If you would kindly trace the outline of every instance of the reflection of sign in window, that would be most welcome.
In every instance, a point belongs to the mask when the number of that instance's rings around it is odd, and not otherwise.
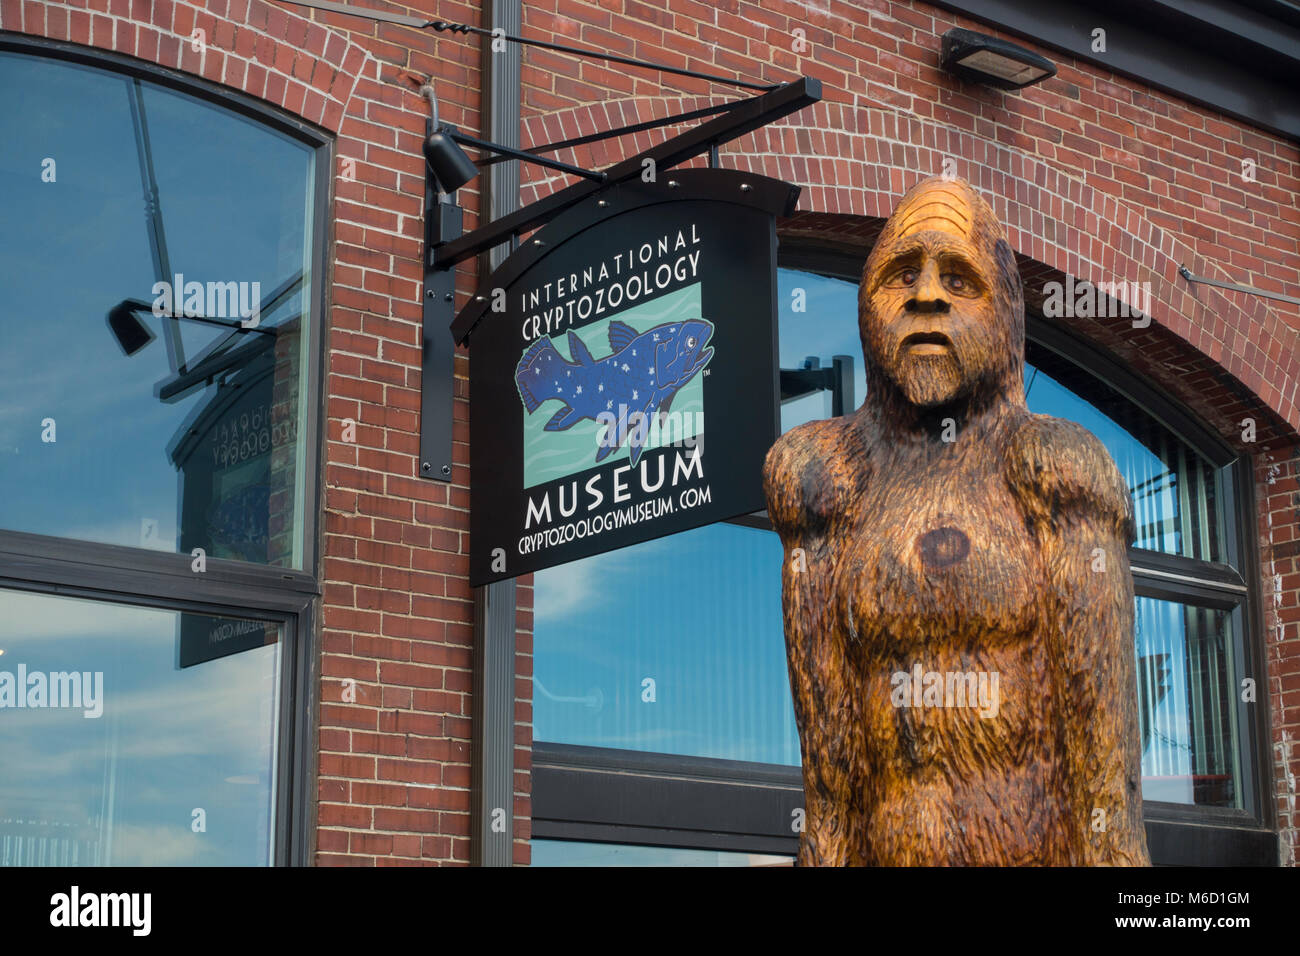
[[[273,564],[271,515],[275,504],[275,461],[277,449],[294,444],[296,437],[292,415],[276,416],[273,401],[274,353],[269,350],[260,352],[233,376],[221,382],[207,403],[196,410],[171,452],[182,482],[180,526],[182,552],[202,547],[208,557]]]
[[[292,476],[294,429],[291,417],[277,424],[273,396],[274,351],[261,351],[233,375],[221,382],[209,400],[195,410],[169,452],[181,476],[180,522],[181,552],[202,548],[207,557],[272,564],[274,557],[272,511],[276,498],[285,498],[293,489],[275,491],[276,480],[283,483]],[[178,663],[183,668],[255,648],[275,641],[276,627],[260,623],[187,614],[180,617]],[[281,502],[278,512],[290,510]]]
[[[267,622],[214,617],[195,614],[180,615],[179,627],[178,666],[184,668],[274,643],[278,640],[279,626]]]

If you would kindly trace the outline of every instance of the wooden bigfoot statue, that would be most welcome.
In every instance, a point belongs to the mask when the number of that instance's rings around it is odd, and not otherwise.
[[[866,402],[853,414],[792,429],[770,451],[763,474],[770,516],[784,544],[783,601],[789,671],[801,740],[806,809],[799,864],[930,865],[1149,865],[1142,824],[1133,640],[1133,594],[1126,548],[1133,537],[1132,507],[1125,483],[1099,440],[1077,424],[1028,412],[1023,395],[1024,305],[1015,259],[990,208],[965,182],[929,179],[909,191],[888,221],[865,266],[859,293],[859,326],[868,381]]]

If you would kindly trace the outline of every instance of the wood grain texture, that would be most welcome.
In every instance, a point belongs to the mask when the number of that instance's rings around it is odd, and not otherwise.
[[[769,513],[784,545],[783,602],[788,664],[801,741],[807,817],[799,854],[800,865],[1149,865],[1142,825],[1133,630],[1133,592],[1127,557],[1134,526],[1128,488],[1101,443],[1080,425],[1029,413],[1023,398],[1024,305],[1015,259],[989,206],[965,182],[933,179],[920,183],[901,200],[867,261],[859,294],[859,322],[868,382],[867,400],[855,413],[794,428],[772,447],[763,472]]]

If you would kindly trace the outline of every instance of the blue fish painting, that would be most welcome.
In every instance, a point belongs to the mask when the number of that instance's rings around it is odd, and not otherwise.
[[[573,361],[565,360],[548,336],[535,341],[522,355],[514,376],[524,407],[530,415],[546,401],[554,399],[563,403],[543,428],[548,431],[563,431],[586,419],[607,423],[594,461],[601,462],[627,441],[632,465],[639,461],[653,417],[667,412],[677,392],[708,364],[715,349],[706,346],[715,328],[704,318],[665,323],[640,333],[621,320],[612,320],[607,328],[611,354],[597,360],[573,330],[568,331],[567,345]]]

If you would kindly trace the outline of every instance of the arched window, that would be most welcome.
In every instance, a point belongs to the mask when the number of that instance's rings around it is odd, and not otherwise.
[[[748,855],[793,852],[800,804],[799,751],[786,669],[780,603],[781,545],[762,514],[687,532],[535,574],[534,636],[534,862],[668,861],[658,847],[697,848],[706,864],[749,861]],[[1248,634],[1252,619],[1241,514],[1250,473],[1188,417],[1110,360],[1032,316],[1028,318],[1025,387],[1030,411],[1077,421],[1098,436],[1116,461],[1133,495],[1138,540],[1130,552],[1136,596],[1135,629],[1144,806],[1156,862],[1212,862],[1208,841],[1189,843],[1187,823],[1262,828],[1260,738],[1256,706],[1243,698],[1243,679],[1260,673]],[[857,325],[857,293],[862,257],[783,250],[778,286],[783,430],[859,406],[866,390]],[[614,849],[601,843],[616,839],[645,846]],[[1247,841],[1240,855],[1255,853],[1259,843]]]
[[[307,861],[308,780],[302,760],[314,598],[321,361],[321,278],[329,164],[329,142],[306,127],[226,89],[89,49],[7,35],[0,37],[0,87],[12,93],[0,106],[0,204],[10,225],[0,236],[0,303],[5,313],[0,365],[0,703],[0,865],[258,865]]]

